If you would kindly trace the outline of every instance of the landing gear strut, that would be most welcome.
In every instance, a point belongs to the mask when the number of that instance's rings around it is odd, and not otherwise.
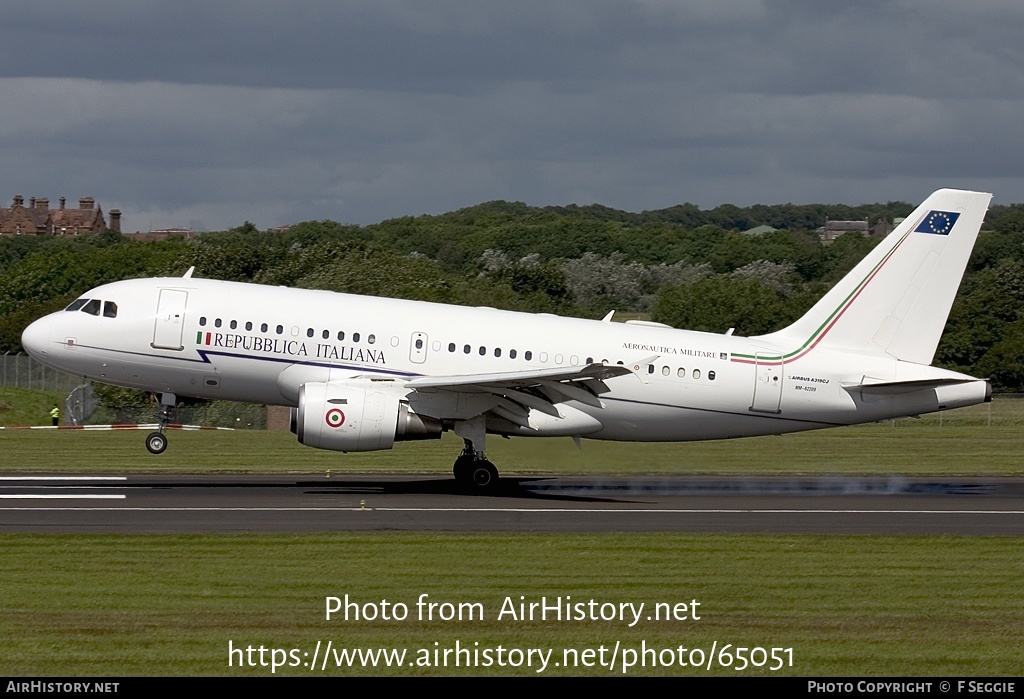
[[[158,418],[158,430],[147,435],[145,442],[147,450],[153,454],[161,454],[166,450],[168,443],[167,437],[164,433],[167,426],[174,420],[176,413],[176,395],[169,393],[161,393],[161,408]]]
[[[463,451],[454,463],[453,471],[456,481],[462,486],[475,492],[486,492],[493,491],[498,486],[498,473],[496,467],[483,456],[482,452],[478,452],[474,449],[473,444],[469,439],[465,439],[465,446]]]

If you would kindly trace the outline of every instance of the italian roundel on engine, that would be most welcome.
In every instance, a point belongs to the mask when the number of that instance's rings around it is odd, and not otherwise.
[[[442,425],[439,420],[413,413],[394,387],[386,385],[376,386],[370,383],[353,381],[349,382],[312,382],[301,385],[295,423],[298,442],[311,447],[340,451],[366,451],[390,449],[397,440],[441,438]]]

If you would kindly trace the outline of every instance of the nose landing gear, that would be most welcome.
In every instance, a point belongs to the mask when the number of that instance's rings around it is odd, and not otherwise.
[[[161,431],[156,431],[147,435],[145,444],[148,451],[153,454],[159,454],[166,450],[167,444],[166,436]]]
[[[164,433],[168,425],[174,420],[176,413],[176,396],[171,393],[161,393],[161,408],[158,418],[158,427],[157,431],[148,434],[145,441],[146,449],[153,454],[160,454],[164,452],[168,445],[168,440]]]

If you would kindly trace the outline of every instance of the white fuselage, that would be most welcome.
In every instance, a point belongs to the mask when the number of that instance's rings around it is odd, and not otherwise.
[[[390,377],[398,384],[417,377],[496,373],[584,366],[596,363],[623,364],[633,373],[606,380],[609,391],[599,396],[603,408],[570,400],[558,405],[563,421],[539,421],[533,429],[509,427],[503,433],[542,436],[565,434],[624,441],[681,441],[772,434],[875,421],[980,403],[988,397],[988,383],[942,369],[900,361],[881,353],[848,352],[824,345],[801,349],[773,345],[764,340],[640,325],[608,322],[191,278],[134,279],[103,285],[82,296],[117,305],[114,317],[75,310],[61,311],[36,321],[24,334],[23,344],[36,358],[63,371],[105,383],[185,396],[296,406],[300,387],[305,383]],[[864,383],[934,381],[933,387],[876,394],[850,388]]]

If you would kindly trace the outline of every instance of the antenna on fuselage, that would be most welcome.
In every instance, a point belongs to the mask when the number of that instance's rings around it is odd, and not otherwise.
[[[191,278],[195,268],[194,264],[193,267],[192,265],[182,277],[186,279]]]

